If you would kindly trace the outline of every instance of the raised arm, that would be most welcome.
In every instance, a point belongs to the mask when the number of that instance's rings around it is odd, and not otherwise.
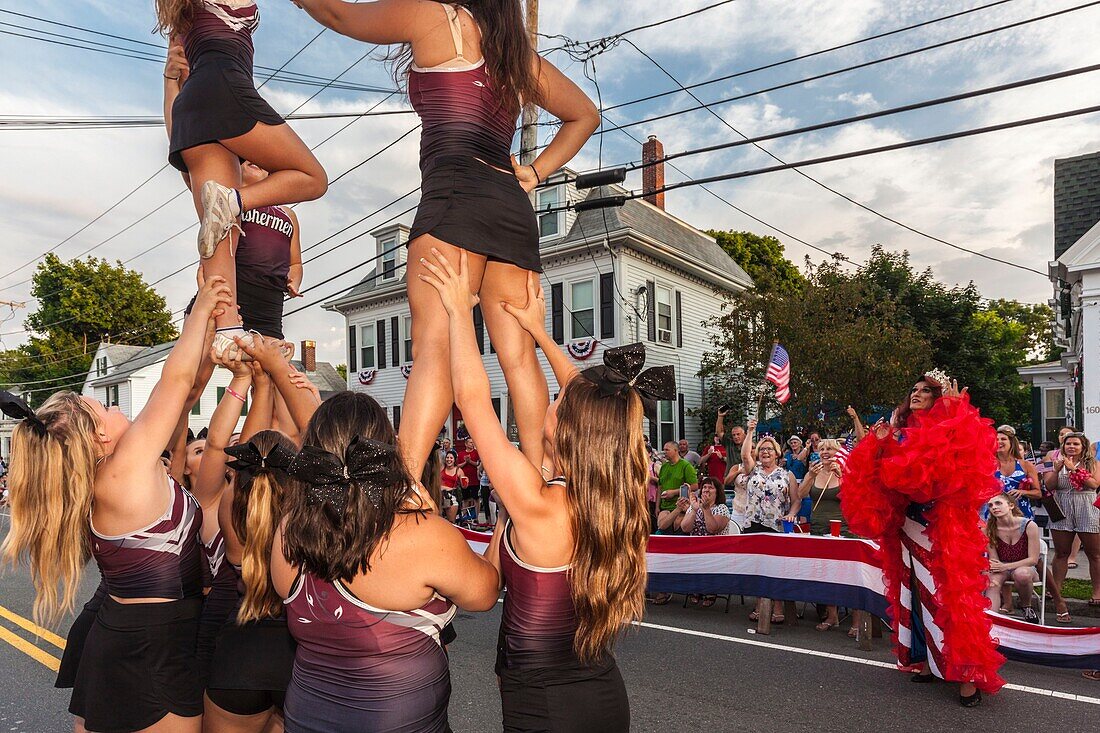
[[[198,501],[205,509],[220,496],[225,487],[226,461],[225,450],[242,413],[251,382],[251,370],[248,364],[237,361],[218,361],[233,372],[233,376],[210,420],[206,444],[192,491]]]
[[[278,340],[254,335],[252,344],[247,344],[242,341],[237,341],[241,348],[255,360],[259,361],[263,369],[270,377],[275,387],[283,398],[294,422],[302,433],[320,402],[319,397],[309,390],[298,387],[293,378],[292,368],[281,353]]]
[[[252,403],[242,429],[240,440],[241,444],[247,442],[257,433],[272,427],[274,407],[274,391],[270,378],[257,361],[250,362],[252,393]]]
[[[725,410],[718,409],[715,425],[715,433],[721,441],[725,436],[725,427],[724,420],[727,414]]]
[[[527,293],[528,297],[526,305],[522,308],[506,302],[502,302],[502,307],[510,315],[533,337],[537,345],[545,354],[561,390],[579,372],[562,349],[554,341],[545,328],[546,308],[544,291],[538,274],[530,272],[527,279]]]
[[[545,506],[541,490],[546,487],[540,473],[507,438],[492,407],[490,385],[476,343],[472,314],[477,299],[470,291],[467,256],[463,249],[457,271],[448,260],[433,249],[436,264],[421,258],[421,263],[431,274],[418,276],[438,291],[449,318],[450,360],[455,402],[462,413],[466,425],[477,446],[486,470],[492,478],[494,487],[512,517],[520,521],[542,514]]]
[[[749,420],[745,439],[741,448],[742,466],[742,470],[746,475],[750,473],[754,470],[756,464],[753,455],[753,450],[755,439],[756,420]]]
[[[861,440],[867,435],[867,430],[861,421],[857,411],[850,405],[847,408],[847,413],[853,422],[854,431],[855,437],[857,441]]]
[[[232,296],[223,277],[211,277],[204,284],[197,297],[191,313],[185,321],[181,336],[171,350],[162,368],[161,377],[153,389],[145,407],[120,440],[111,457],[112,472],[126,476],[159,462],[161,453],[168,444],[192,387],[204,347],[208,321],[220,312]],[[125,482],[108,482],[104,484],[108,492],[111,486],[125,487]]]
[[[420,0],[376,0],[372,2],[354,3],[341,0],[292,0],[319,23],[341,34],[367,43],[388,44],[411,42],[419,35],[418,28],[427,18],[435,16],[431,6],[439,7],[437,3]]]

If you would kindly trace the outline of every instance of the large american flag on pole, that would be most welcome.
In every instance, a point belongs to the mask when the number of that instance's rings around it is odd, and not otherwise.
[[[765,376],[767,381],[776,386],[776,400],[781,403],[786,403],[790,397],[790,364],[788,352],[777,342],[773,348]]]

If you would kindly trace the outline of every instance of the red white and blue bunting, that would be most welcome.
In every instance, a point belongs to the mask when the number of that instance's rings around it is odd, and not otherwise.
[[[377,370],[375,369],[365,369],[358,372],[358,380],[361,385],[370,385],[374,380]]]
[[[410,364],[406,364],[401,366],[401,372],[404,378],[408,380],[412,370],[413,366],[410,362]]]
[[[883,618],[887,614],[884,587],[875,544],[867,540],[800,535],[754,535],[699,537],[651,536],[647,548],[648,592],[711,593],[774,597],[863,608]],[[986,615],[992,623],[991,635],[997,643],[999,651],[1011,660],[1052,667],[1079,669],[1100,669],[1100,627],[1054,627],[1028,623],[986,610]],[[474,552],[484,553],[492,534],[461,530]]]
[[[570,342],[567,346],[568,353],[576,360],[585,360],[592,356],[599,342],[597,339],[591,338]]]

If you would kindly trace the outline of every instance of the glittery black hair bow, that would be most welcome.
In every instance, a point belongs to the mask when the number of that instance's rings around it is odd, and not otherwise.
[[[0,411],[9,417],[21,420],[41,437],[45,437],[47,433],[47,428],[45,424],[21,397],[6,391],[0,391]]]
[[[380,505],[384,488],[398,482],[402,477],[396,459],[396,448],[390,444],[355,437],[346,449],[344,459],[330,452],[314,446],[304,446],[291,463],[288,471],[291,475],[305,483],[307,501],[312,505],[321,505],[328,502],[338,515],[343,513],[348,499],[347,490],[353,482],[365,485],[369,499],[376,508]]]
[[[641,342],[605,350],[603,355],[604,365],[587,368],[580,375],[599,386],[602,397],[625,394],[632,388],[637,390],[642,399],[647,417],[656,419],[656,401],[676,399],[675,375],[673,366],[653,367],[642,370],[646,357],[645,347]]]
[[[227,467],[231,468],[238,472],[238,485],[242,486],[250,482],[258,471],[266,469],[287,472],[296,454],[291,450],[279,444],[275,444],[265,456],[252,441],[225,448],[225,453],[235,459],[226,463]]]

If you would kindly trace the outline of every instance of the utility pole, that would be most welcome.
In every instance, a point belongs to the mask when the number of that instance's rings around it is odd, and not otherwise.
[[[520,163],[526,165],[532,164],[536,156],[538,111],[536,105],[528,103],[523,110],[520,146]],[[531,47],[537,53],[539,44],[538,33],[538,10],[539,0],[526,0],[526,28]]]

